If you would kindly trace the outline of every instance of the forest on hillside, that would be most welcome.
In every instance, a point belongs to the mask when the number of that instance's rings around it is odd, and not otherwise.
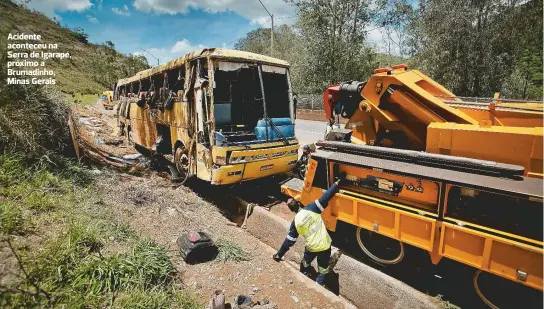
[[[69,61],[47,60],[47,66],[55,71],[58,89],[66,93],[96,94],[111,89],[117,80],[134,74],[150,67],[145,57],[140,55],[124,54],[117,51],[114,44],[110,41],[97,44],[90,43],[85,29],[79,27],[73,28],[61,24],[59,20],[52,19],[37,11],[29,10],[24,3],[15,2],[8,0],[0,0],[0,11],[3,15],[0,19],[0,75],[5,74],[6,52],[7,34],[19,32],[38,33],[42,35],[45,42],[54,42],[59,44],[62,51],[71,53],[72,57]]]
[[[235,48],[285,59],[292,65],[291,72],[295,91],[302,93],[321,93],[327,85],[349,80],[366,80],[375,68],[405,62],[427,74],[459,96],[492,97],[495,92],[501,92],[501,97],[524,99],[542,99],[543,67],[543,0],[481,0],[467,1],[445,0],[332,0],[285,0],[295,8],[296,22],[292,25],[282,25],[274,28],[274,48],[272,52],[270,46],[270,28],[261,28],[250,32],[236,42]],[[381,38],[379,45],[369,39],[370,31],[379,31]]]

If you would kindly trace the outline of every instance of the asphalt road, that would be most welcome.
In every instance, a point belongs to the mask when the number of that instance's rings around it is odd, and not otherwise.
[[[307,144],[313,143],[320,139],[323,139],[326,127],[326,122],[321,121],[303,120],[297,119],[295,122],[295,134],[298,139],[301,146]]]

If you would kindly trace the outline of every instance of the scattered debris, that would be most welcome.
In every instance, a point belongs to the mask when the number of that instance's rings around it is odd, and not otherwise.
[[[224,309],[226,308],[225,303],[225,291],[223,290],[216,290],[212,295],[208,307],[205,308],[208,309]]]
[[[105,144],[105,139],[103,138],[96,138],[95,141],[96,144]]]
[[[97,127],[101,126],[105,124],[103,120],[93,117],[80,117],[79,119],[79,123],[82,124],[89,126],[96,127]]]
[[[206,233],[202,232],[190,232],[182,235],[178,238],[177,242],[180,252],[181,257],[183,258],[185,262],[189,264],[193,264],[210,261],[214,259],[218,254],[218,248],[214,244],[211,239]]]
[[[263,300],[255,302],[249,297],[242,295],[240,295],[235,298],[235,304],[233,308],[234,309],[250,309],[248,308],[255,309],[277,309],[278,307],[276,304],[272,303],[268,300]]]
[[[115,145],[115,146],[119,145],[123,143],[123,140],[119,138],[110,138],[105,141],[105,144],[110,145]]]
[[[142,157],[143,156],[139,153],[135,153],[135,154],[124,155],[123,158],[123,159],[128,160],[136,160]]]

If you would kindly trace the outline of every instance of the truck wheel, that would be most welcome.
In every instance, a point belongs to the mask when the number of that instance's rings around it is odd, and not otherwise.
[[[403,259],[404,255],[404,248],[403,243],[390,238],[368,230],[358,227],[356,231],[356,238],[361,250],[373,260],[379,263],[384,264],[395,264],[399,262]],[[360,233],[365,233],[365,241],[367,245],[364,244]],[[384,255],[390,255],[385,257],[381,258],[376,255],[375,254]],[[375,251],[374,255],[369,249],[371,245],[374,252]],[[399,248],[396,250],[396,243],[398,243]]]
[[[477,270],[473,278],[473,285],[477,294],[479,297],[489,308],[494,309],[499,309],[499,307],[498,307],[485,297],[480,289],[480,288],[478,284],[478,279],[482,272],[481,270]]]
[[[307,170],[307,166],[306,164],[302,164],[299,168],[298,173],[299,178],[303,180],[305,179],[305,177]]]

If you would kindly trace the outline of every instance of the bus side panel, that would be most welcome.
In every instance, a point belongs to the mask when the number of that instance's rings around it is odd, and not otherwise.
[[[131,103],[131,129],[133,133],[133,138],[135,143],[150,149],[153,145],[156,139],[156,123],[151,121],[150,110],[147,105],[143,108],[139,107],[135,103]]]
[[[133,139],[135,143],[145,147],[145,133],[143,129],[144,127],[144,109],[139,107],[135,103],[131,103],[131,130],[133,134]]]
[[[176,101],[173,105],[172,110],[166,110],[164,114],[164,122],[170,126],[170,130],[171,142],[172,147],[176,146],[177,141],[181,141],[186,147],[189,143],[189,139],[187,129],[187,124],[185,111],[185,107],[186,103],[181,101]]]

